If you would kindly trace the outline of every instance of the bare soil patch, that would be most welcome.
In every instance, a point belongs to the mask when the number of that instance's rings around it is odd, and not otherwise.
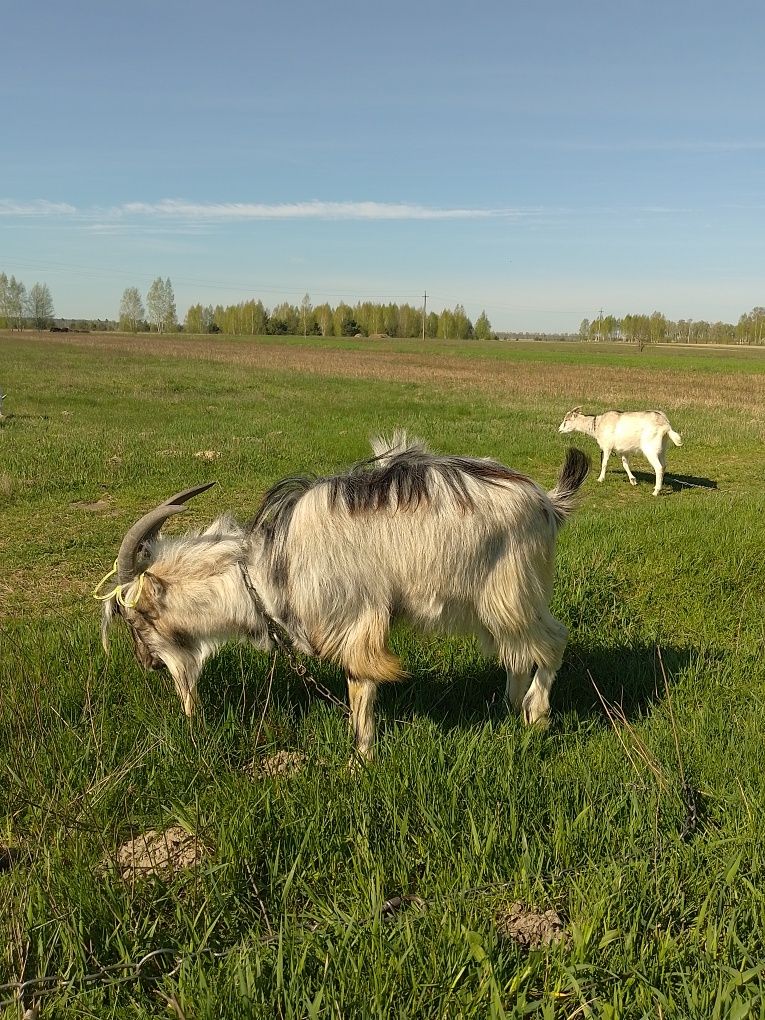
[[[282,750],[253,763],[247,770],[251,775],[263,774],[270,777],[291,775],[299,771],[304,767],[306,760],[306,755],[300,752],[293,752]]]
[[[519,901],[515,901],[498,912],[496,916],[496,925],[499,935],[514,942],[520,946],[531,949],[563,943],[567,944],[570,938],[558,913],[552,909],[542,912]]]
[[[120,876],[127,881],[134,881],[138,878],[153,876],[169,879],[178,873],[195,867],[208,852],[195,834],[189,833],[179,826],[173,826],[163,831],[149,830],[124,843],[116,852],[115,861]]]
[[[112,506],[111,497],[107,494],[105,494],[97,500],[93,501],[76,501],[71,504],[73,507],[87,511],[96,512],[108,509]]]

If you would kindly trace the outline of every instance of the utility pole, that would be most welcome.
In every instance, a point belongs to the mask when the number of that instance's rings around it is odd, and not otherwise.
[[[597,342],[600,342],[602,338],[602,328],[603,310],[602,307],[599,311],[598,326],[597,338]]]
[[[423,343],[425,340],[426,313],[427,293],[425,291],[423,298],[423,304],[422,327],[422,337]]]

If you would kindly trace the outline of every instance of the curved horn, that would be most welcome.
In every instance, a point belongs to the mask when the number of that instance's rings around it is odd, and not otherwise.
[[[210,488],[215,483],[214,481],[179,492],[171,497],[142,517],[128,530],[121,543],[117,558],[118,582],[123,585],[127,584],[135,578],[136,574],[135,560],[137,551],[141,544],[156,534],[169,517],[186,509],[185,504],[188,500]]]

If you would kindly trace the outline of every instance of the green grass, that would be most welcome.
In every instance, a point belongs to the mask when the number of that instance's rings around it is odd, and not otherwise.
[[[123,349],[0,336],[0,380],[8,395],[0,436],[0,840],[14,855],[0,875],[0,982],[58,973],[73,981],[41,999],[43,1016],[149,1017],[163,1013],[169,998],[186,1017],[662,1017],[721,1018],[765,1016],[763,790],[763,413],[754,383],[765,363],[744,353],[601,350],[576,346],[375,344],[400,367],[398,379],[346,373],[362,342],[284,340],[278,350],[324,352],[322,373],[200,358],[200,341],[183,342],[181,355]],[[570,643],[553,694],[553,723],[546,733],[530,732],[500,706],[505,677],[464,639],[393,634],[412,679],[380,693],[377,761],[349,772],[350,739],[344,718],[307,694],[286,664],[243,648],[228,648],[202,676],[203,716],[187,724],[168,679],[140,673],[123,635],[105,660],[91,590],[110,565],[124,530],[140,513],[174,491],[213,477],[220,482],[167,530],[203,521],[228,508],[247,518],[267,485],[288,472],[328,472],[366,454],[368,434],[402,424],[444,451],[496,456],[551,487],[568,442],[555,429],[573,400],[535,385],[553,372],[584,371],[594,404],[606,363],[622,406],[653,405],[646,366],[671,378],[678,404],[662,403],[686,445],[669,453],[669,473],[679,479],[654,500],[646,464],[634,460],[640,486],[631,488],[615,459],[603,485],[588,479],[581,508],[561,534],[553,611],[570,627]],[[199,867],[170,881],[124,882],[104,863],[131,834],[172,824],[197,832],[210,853]],[[565,942],[531,951],[502,935],[502,912],[515,901],[559,912],[568,934]],[[86,987],[82,976],[157,949],[171,949],[184,962],[147,965],[143,981]],[[445,357],[486,372],[431,384],[410,373],[412,357],[436,367]],[[282,749],[306,754],[305,768],[280,778],[250,773],[248,765]],[[718,373],[739,375],[747,409],[711,399]],[[312,662],[314,674],[342,699],[343,679],[335,669]],[[497,390],[526,373],[529,387],[511,400],[498,399]],[[390,915],[382,906],[393,895],[417,897]],[[234,342],[250,353],[272,339]],[[595,689],[619,715],[610,723]],[[194,456],[207,449],[221,454],[211,462]]]

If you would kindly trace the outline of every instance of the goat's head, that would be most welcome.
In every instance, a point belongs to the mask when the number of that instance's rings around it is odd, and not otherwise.
[[[583,416],[581,413],[581,406],[578,406],[567,413],[560,425],[558,431],[561,433],[569,433],[578,430],[580,420]]]
[[[140,518],[126,533],[121,543],[113,571],[105,577],[94,593],[103,603],[101,634],[103,648],[108,654],[108,633],[110,625],[115,616],[121,617],[127,625],[133,642],[136,658],[143,669],[158,669],[165,665],[163,654],[168,645],[167,638],[156,626],[165,600],[165,583],[151,572],[146,550],[169,517],[186,509],[185,505],[188,500],[210,488],[215,483],[211,482],[176,494]],[[106,595],[99,594],[99,590],[116,573],[117,585]]]

